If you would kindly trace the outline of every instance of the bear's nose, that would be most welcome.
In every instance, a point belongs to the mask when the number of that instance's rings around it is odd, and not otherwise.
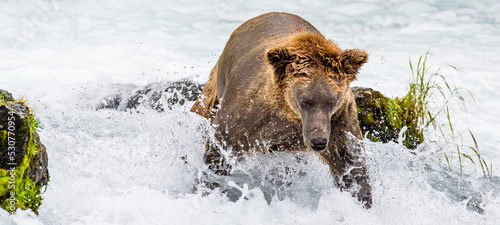
[[[311,148],[315,151],[321,151],[325,149],[327,145],[328,140],[324,138],[314,138],[316,139],[312,139],[310,143],[311,143]]]

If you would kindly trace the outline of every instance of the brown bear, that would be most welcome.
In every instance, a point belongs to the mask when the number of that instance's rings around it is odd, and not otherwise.
[[[231,168],[226,162],[220,148],[231,149],[237,158],[253,151],[315,151],[329,165],[336,184],[342,190],[349,191],[369,209],[372,203],[371,190],[363,153],[362,136],[357,117],[357,111],[350,84],[354,80],[359,69],[367,61],[368,55],[365,51],[356,49],[342,50],[333,42],[327,39],[311,24],[298,16],[290,14],[273,12],[265,14],[249,20],[236,29],[231,36],[211,73],[202,96],[190,110],[210,119],[215,128],[215,137],[222,145],[207,142],[205,161],[217,174],[228,174]]]

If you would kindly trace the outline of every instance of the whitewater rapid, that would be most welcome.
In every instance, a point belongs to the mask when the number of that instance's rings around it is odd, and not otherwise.
[[[500,95],[497,90],[500,86],[498,59],[500,55],[499,4],[495,1],[402,1],[398,0],[353,2],[257,1],[111,1],[30,1],[3,1],[0,10],[0,88],[10,91],[14,96],[27,98],[43,125],[39,136],[48,150],[50,182],[42,196],[44,200],[37,217],[32,212],[18,210],[12,217],[0,209],[0,223],[5,224],[438,224],[496,224],[500,219],[500,177],[496,176],[499,166],[500,122],[497,118]],[[310,22],[342,48],[358,48],[367,50],[371,57],[352,86],[372,87],[389,96],[400,96],[405,93],[411,75],[408,60],[416,61],[423,53],[431,52],[428,64],[437,69],[458,86],[467,88],[475,98],[466,97],[467,111],[461,110],[458,104],[451,107],[453,122],[457,131],[472,130],[487,161],[493,168],[493,177],[484,179],[480,167],[469,162],[464,163],[464,173],[460,173],[456,156],[452,156],[450,165],[443,160],[443,151],[453,154],[455,147],[443,144],[436,131],[429,130],[426,142],[413,154],[401,145],[394,143],[375,143],[364,140],[373,190],[373,208],[365,211],[355,199],[335,188],[327,167],[314,153],[284,153],[273,155],[259,155],[239,165],[237,175],[216,178],[241,196],[230,199],[220,190],[202,192],[198,181],[206,178],[207,169],[202,160],[206,137],[212,132],[208,122],[189,111],[190,102],[161,113],[141,105],[137,110],[128,111],[97,108],[106,97],[135,90],[154,82],[171,82],[186,78],[204,84],[231,32],[248,19],[268,11],[283,11],[299,15]],[[473,141],[464,133],[464,145],[472,145]],[[461,74],[445,66],[452,65],[460,69]],[[291,173],[283,170],[288,167],[297,169]],[[295,157],[307,159],[297,163]]]

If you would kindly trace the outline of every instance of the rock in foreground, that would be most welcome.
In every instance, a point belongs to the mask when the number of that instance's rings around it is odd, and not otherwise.
[[[47,166],[48,161],[47,152],[36,131],[39,127],[39,123],[32,111],[23,100],[15,100],[10,93],[0,89],[0,203],[3,208],[10,212],[14,212],[17,208],[26,209],[30,209],[37,213],[42,199],[41,195],[41,190],[43,186],[47,185],[49,178]]]

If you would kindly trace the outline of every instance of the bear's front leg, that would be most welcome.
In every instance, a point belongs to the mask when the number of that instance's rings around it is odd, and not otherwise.
[[[372,202],[371,187],[369,183],[369,178],[364,159],[361,155],[359,150],[355,150],[351,152],[347,151],[343,151],[340,149],[327,149],[320,154],[330,167],[330,169],[334,178],[335,185],[340,188],[341,191],[348,191],[362,203],[363,203],[365,208],[371,208]]]
[[[208,166],[208,168],[218,175],[222,175],[226,176],[230,174],[232,167],[230,163],[228,163],[228,157],[222,154],[221,149],[214,143],[209,142],[211,141],[207,141],[206,146],[206,151],[204,157],[205,162]]]
[[[371,208],[372,200],[371,187],[369,183],[369,178],[364,157],[361,155],[362,148],[357,150],[353,151],[346,152],[342,160],[345,164],[343,170],[342,168],[343,174],[341,175],[341,179],[342,180],[338,179],[337,184],[342,190],[346,190],[352,193],[353,197],[357,197],[358,200],[363,203],[365,208]]]
[[[338,117],[332,117],[331,125],[332,127],[330,140],[332,140],[329,146],[321,155],[330,166],[336,184],[341,190],[345,190],[349,192],[361,202],[363,203],[365,208],[371,208],[372,202],[372,190],[369,181],[369,177],[364,154],[364,147],[362,141],[362,135],[357,116],[357,110],[355,102],[350,91],[350,99],[346,108]]]

